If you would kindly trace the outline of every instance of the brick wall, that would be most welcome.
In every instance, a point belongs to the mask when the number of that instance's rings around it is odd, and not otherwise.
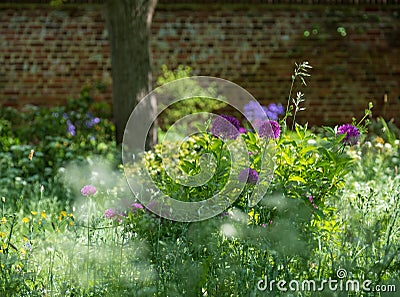
[[[284,103],[288,94],[294,62],[309,61],[313,67],[307,88],[303,88],[306,98],[306,112],[301,113],[299,118],[312,124],[332,124],[351,120],[352,116],[361,116],[369,100],[375,103],[374,114],[400,119],[400,5],[313,5],[267,4],[255,1],[250,5],[242,1],[228,1],[224,4],[202,3],[191,1],[182,1],[172,4],[162,0],[157,7],[152,28],[153,77],[158,77],[162,63],[172,68],[180,64],[192,66],[194,74],[216,76],[230,80],[244,87],[263,103],[278,102]],[[46,5],[7,4],[0,6],[0,104],[21,106],[27,103],[46,105],[60,104],[68,97],[76,97],[83,85],[101,81],[108,86],[108,92],[94,94],[98,100],[111,100],[110,51],[104,21],[103,8],[101,4],[65,6],[61,9],[53,9]],[[388,102],[383,101],[386,92]]]

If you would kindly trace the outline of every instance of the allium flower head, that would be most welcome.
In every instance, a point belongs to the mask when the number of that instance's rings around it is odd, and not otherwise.
[[[107,219],[111,219],[117,216],[118,214],[116,213],[114,209],[110,208],[111,209],[106,209],[104,213],[104,217]]]
[[[81,194],[84,196],[90,196],[94,195],[97,191],[96,187],[92,185],[85,185],[81,190]]]
[[[279,138],[281,130],[279,124],[275,121],[271,121],[264,121],[260,126],[258,130],[258,133],[260,137],[267,138],[271,138],[275,139]]]
[[[256,184],[259,178],[257,171],[253,169],[249,168],[245,168],[239,173],[238,178],[239,181],[245,183],[254,184],[252,185]]]
[[[213,121],[211,131],[213,135],[217,137],[221,137],[223,139],[235,139],[239,136],[240,123],[235,117],[227,115],[219,115],[221,116],[216,116]]]
[[[337,132],[339,134],[346,134],[345,138],[341,141],[346,145],[354,145],[358,143],[360,137],[360,133],[357,127],[354,126],[350,124],[345,124],[338,127]]]
[[[143,209],[143,206],[139,203],[134,203],[130,205],[132,206],[131,207],[132,211],[135,211],[139,209]]]

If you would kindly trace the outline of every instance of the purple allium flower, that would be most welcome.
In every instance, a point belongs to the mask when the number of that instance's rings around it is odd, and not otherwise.
[[[217,137],[221,137],[223,139],[235,139],[239,136],[240,123],[235,117],[227,115],[221,115],[215,117],[213,122],[212,125],[211,131],[213,135]]]
[[[81,190],[81,194],[84,196],[90,196],[94,195],[97,191],[96,187],[92,185],[85,185]]]
[[[253,169],[249,168],[245,168],[239,173],[238,178],[239,181],[245,183],[254,184],[252,185],[256,184],[259,178],[257,171]]]
[[[345,138],[341,141],[346,145],[354,145],[358,143],[360,137],[360,133],[357,127],[354,126],[350,124],[345,124],[338,127],[337,132],[339,134],[346,134]]]
[[[265,138],[271,138],[275,139],[279,138],[281,130],[279,124],[275,121],[264,121],[260,126],[258,130],[259,136]]]
[[[240,127],[239,129],[239,133],[243,134],[247,132],[245,128],[244,127]]]
[[[67,131],[71,136],[75,136],[76,134],[76,129],[74,125],[72,124],[70,120],[67,120]]]
[[[134,203],[130,205],[132,206],[131,207],[132,211],[135,211],[139,209],[143,209],[143,206],[139,203]]]
[[[110,208],[111,209],[106,209],[104,213],[104,217],[107,219],[111,219],[117,216],[118,214],[116,213],[114,209]]]

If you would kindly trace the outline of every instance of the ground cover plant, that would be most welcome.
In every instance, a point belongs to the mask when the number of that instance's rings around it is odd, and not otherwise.
[[[72,100],[67,106],[48,109],[31,108],[24,113],[2,108],[0,126],[1,151],[0,168],[1,201],[0,228],[0,296],[395,296],[399,289],[400,179],[398,174],[400,159],[399,136],[395,128],[380,118],[370,122],[372,105],[366,107],[365,118],[333,127],[310,128],[296,122],[296,113],[302,112],[303,93],[295,88],[297,80],[305,86],[311,67],[306,63],[296,64],[286,107],[276,103],[263,107],[249,103],[245,107],[247,122],[228,115],[211,118],[206,129],[182,142],[176,151],[177,142],[162,142],[146,153],[143,162],[130,170],[148,170],[158,188],[174,198],[185,201],[200,201],[219,191],[229,178],[230,151],[239,139],[243,140],[249,152],[248,166],[233,178],[245,185],[237,200],[221,214],[201,222],[176,222],[159,217],[148,210],[151,206],[140,203],[141,191],[132,193],[126,184],[119,154],[112,137],[114,127],[105,115],[104,108],[91,102],[89,89],[84,90],[78,100]],[[208,164],[216,170],[208,183],[199,187],[182,186],[167,174],[161,159],[168,155],[187,175],[194,175],[200,171],[201,157],[204,153],[212,155],[217,162]],[[263,177],[268,177],[267,191],[263,197],[254,196],[255,189],[264,182]],[[262,166],[273,146],[273,174]],[[251,203],[252,199],[261,200],[256,204]],[[331,281],[321,286],[322,280]],[[367,134],[367,128],[375,132]]]

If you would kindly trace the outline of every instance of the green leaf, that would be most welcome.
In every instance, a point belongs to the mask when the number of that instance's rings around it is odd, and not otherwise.
[[[306,183],[306,182],[302,177],[298,176],[291,176],[290,178],[289,176],[289,181],[293,181],[302,183]]]

